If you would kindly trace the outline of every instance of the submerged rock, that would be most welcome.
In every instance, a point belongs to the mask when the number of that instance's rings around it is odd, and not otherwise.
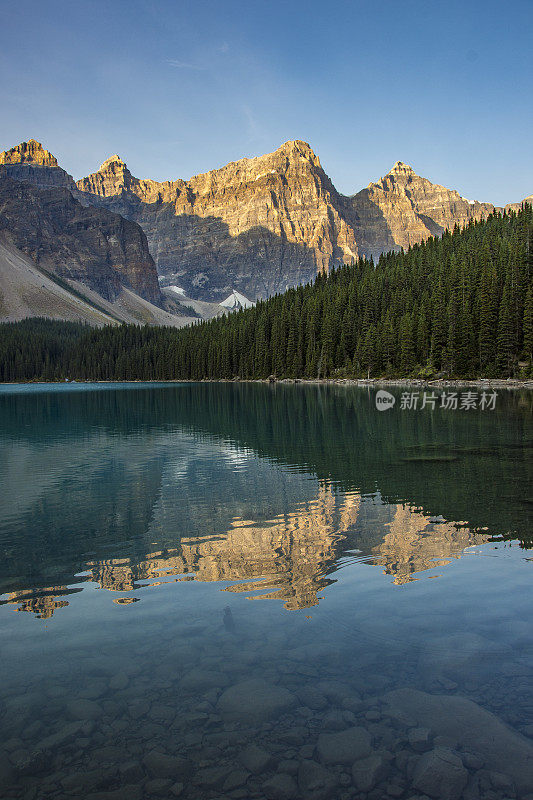
[[[413,786],[433,798],[439,798],[439,800],[459,800],[468,780],[468,772],[464,767],[460,757],[456,752],[445,748],[437,748],[421,756],[415,769],[413,777]]]
[[[323,680],[316,684],[316,689],[324,695],[325,695],[328,700],[334,704],[341,705],[346,698],[349,698],[359,700],[360,698],[359,694],[349,685],[340,681],[332,680]]]
[[[141,800],[142,796],[142,788],[138,785],[125,785],[120,788],[115,790],[104,792],[98,792],[85,795],[84,800]]]
[[[409,730],[408,739],[411,748],[417,752],[421,753],[425,752],[431,748],[432,735],[430,730],[428,728],[416,727]]]
[[[371,735],[365,728],[359,727],[351,727],[346,730],[333,733],[321,734],[318,739],[317,748],[316,747],[319,760],[326,764],[351,764],[355,761],[371,754]]]
[[[12,765],[6,753],[0,753],[0,781],[3,786],[7,786],[14,777],[14,770]]]
[[[180,687],[185,690],[200,693],[204,693],[212,689],[220,688],[227,685],[228,681],[226,676],[215,670],[194,669],[184,675],[180,683]]]
[[[62,779],[61,783],[65,791],[70,794],[74,794],[81,797],[95,790],[107,787],[116,775],[116,769],[104,769],[98,768],[92,770],[71,773]]]
[[[143,762],[150,775],[154,778],[170,778],[179,779],[189,774],[189,763],[181,757],[168,755],[159,751],[153,750],[144,757]]]
[[[296,783],[290,775],[283,773],[279,773],[274,776],[263,784],[262,788],[265,795],[269,800],[291,800],[297,795],[298,791]]]
[[[452,677],[462,676],[467,670],[470,674],[476,667],[481,670],[489,668],[489,659],[494,658],[500,658],[510,651],[510,646],[501,642],[495,642],[472,632],[466,633],[460,632],[441,636],[432,637],[427,643],[427,647],[420,661],[420,669],[431,676],[443,673]]]
[[[146,793],[150,796],[154,795],[156,796],[167,797],[172,783],[171,779],[158,778],[147,781],[144,787]]]
[[[137,783],[143,780],[144,774],[141,765],[136,761],[131,760],[120,764],[119,768],[121,780],[122,783]]]
[[[250,776],[250,772],[243,770],[234,770],[229,773],[224,782],[223,789],[224,792],[231,791],[240,787],[244,785]]]
[[[298,770],[298,785],[301,793],[306,798],[321,800],[331,797],[337,784],[335,776],[322,766],[313,760],[305,760],[300,763]]]
[[[127,688],[129,684],[129,677],[122,671],[117,673],[110,679],[109,684],[109,688],[114,691],[119,691],[123,690]]]
[[[67,724],[55,733],[48,736],[43,739],[37,744],[35,749],[43,751],[43,752],[52,751],[59,747],[64,742],[75,737],[82,727],[82,723],[78,721]]]
[[[365,758],[357,761],[353,764],[352,775],[354,784],[359,791],[364,792],[369,792],[380,782],[386,778],[389,771],[389,766],[380,754],[373,754]]]
[[[223,766],[209,766],[198,771],[195,775],[193,779],[194,784],[215,789],[222,788],[231,771],[231,767],[227,765]]]
[[[298,698],[301,704],[315,710],[321,710],[327,708],[328,704],[328,700],[324,694],[311,685],[312,686],[307,686],[297,691]]]
[[[404,713],[415,719],[419,725],[432,728],[435,735],[458,743],[461,748],[478,755],[495,770],[511,777],[521,793],[530,791],[533,784],[533,743],[506,725],[492,713],[487,711],[472,701],[462,697],[442,695],[431,695],[414,689],[404,688],[387,693],[383,698],[386,708]]]
[[[240,753],[239,759],[246,769],[255,774],[259,774],[268,768],[272,763],[272,757],[270,753],[264,749],[255,745],[250,745]]]
[[[259,679],[252,679],[235,684],[228,688],[220,697],[217,704],[218,712],[231,719],[241,719],[251,721],[264,721],[278,716],[294,707],[298,702],[296,696],[284,688]]]
[[[34,750],[28,750],[22,749],[10,754],[11,761],[18,775],[37,775],[45,771],[48,765],[48,757],[43,751],[38,749]]]

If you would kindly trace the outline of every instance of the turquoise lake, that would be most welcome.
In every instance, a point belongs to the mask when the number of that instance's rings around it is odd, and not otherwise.
[[[374,389],[336,385],[198,384],[0,385],[0,797],[27,800],[149,800],[153,798],[291,800],[366,800],[428,798],[447,800],[533,800],[533,392],[499,389],[493,408],[441,408],[439,389],[434,406],[403,408],[399,388],[393,408],[378,412]]]

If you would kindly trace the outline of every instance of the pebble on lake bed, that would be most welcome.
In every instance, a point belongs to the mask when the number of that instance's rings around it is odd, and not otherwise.
[[[350,765],[355,761],[370,755],[372,738],[370,734],[366,728],[360,727],[354,727],[338,732],[321,734],[318,739],[316,750],[320,761],[326,764],[343,764]]]

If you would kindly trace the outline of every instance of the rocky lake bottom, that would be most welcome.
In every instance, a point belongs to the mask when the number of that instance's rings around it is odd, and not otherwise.
[[[298,644],[297,631],[256,631],[250,622],[229,632],[222,623],[198,616],[182,624],[150,624],[150,634],[129,642],[102,641],[96,653],[92,645],[70,651],[64,660],[41,661],[28,684],[2,682],[2,745],[1,774],[5,797],[44,798],[89,797],[93,800],[153,797],[215,798],[380,798],[384,797],[501,798],[530,798],[533,781],[533,695],[531,681],[533,654],[527,625],[517,625],[507,641],[463,634],[432,638],[417,659],[407,644],[376,649],[376,642],[361,635],[357,652],[339,645],[336,635],[320,634],[320,656],[315,642]]]

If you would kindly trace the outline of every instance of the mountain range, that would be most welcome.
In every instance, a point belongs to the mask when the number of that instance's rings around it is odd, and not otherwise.
[[[243,297],[236,307],[309,281],[319,273],[362,256],[377,259],[382,252],[410,247],[457,225],[485,218],[498,209],[490,203],[473,201],[417,175],[411,167],[399,160],[383,178],[349,197],[338,193],[310,146],[301,140],[287,142],[271,154],[240,160],[187,180],[175,179],[162,182],[134,177],[118,154],[106,159],[97,171],[77,181],[62,168],[55,157],[33,138],[0,154],[0,244],[12,254],[14,248],[50,277],[84,286],[110,305],[123,304],[125,296],[136,320],[167,323],[170,314],[179,325],[196,316],[213,316],[235,306],[234,297]],[[187,305],[187,297],[208,305],[204,310]],[[520,208],[520,202],[505,208]]]

